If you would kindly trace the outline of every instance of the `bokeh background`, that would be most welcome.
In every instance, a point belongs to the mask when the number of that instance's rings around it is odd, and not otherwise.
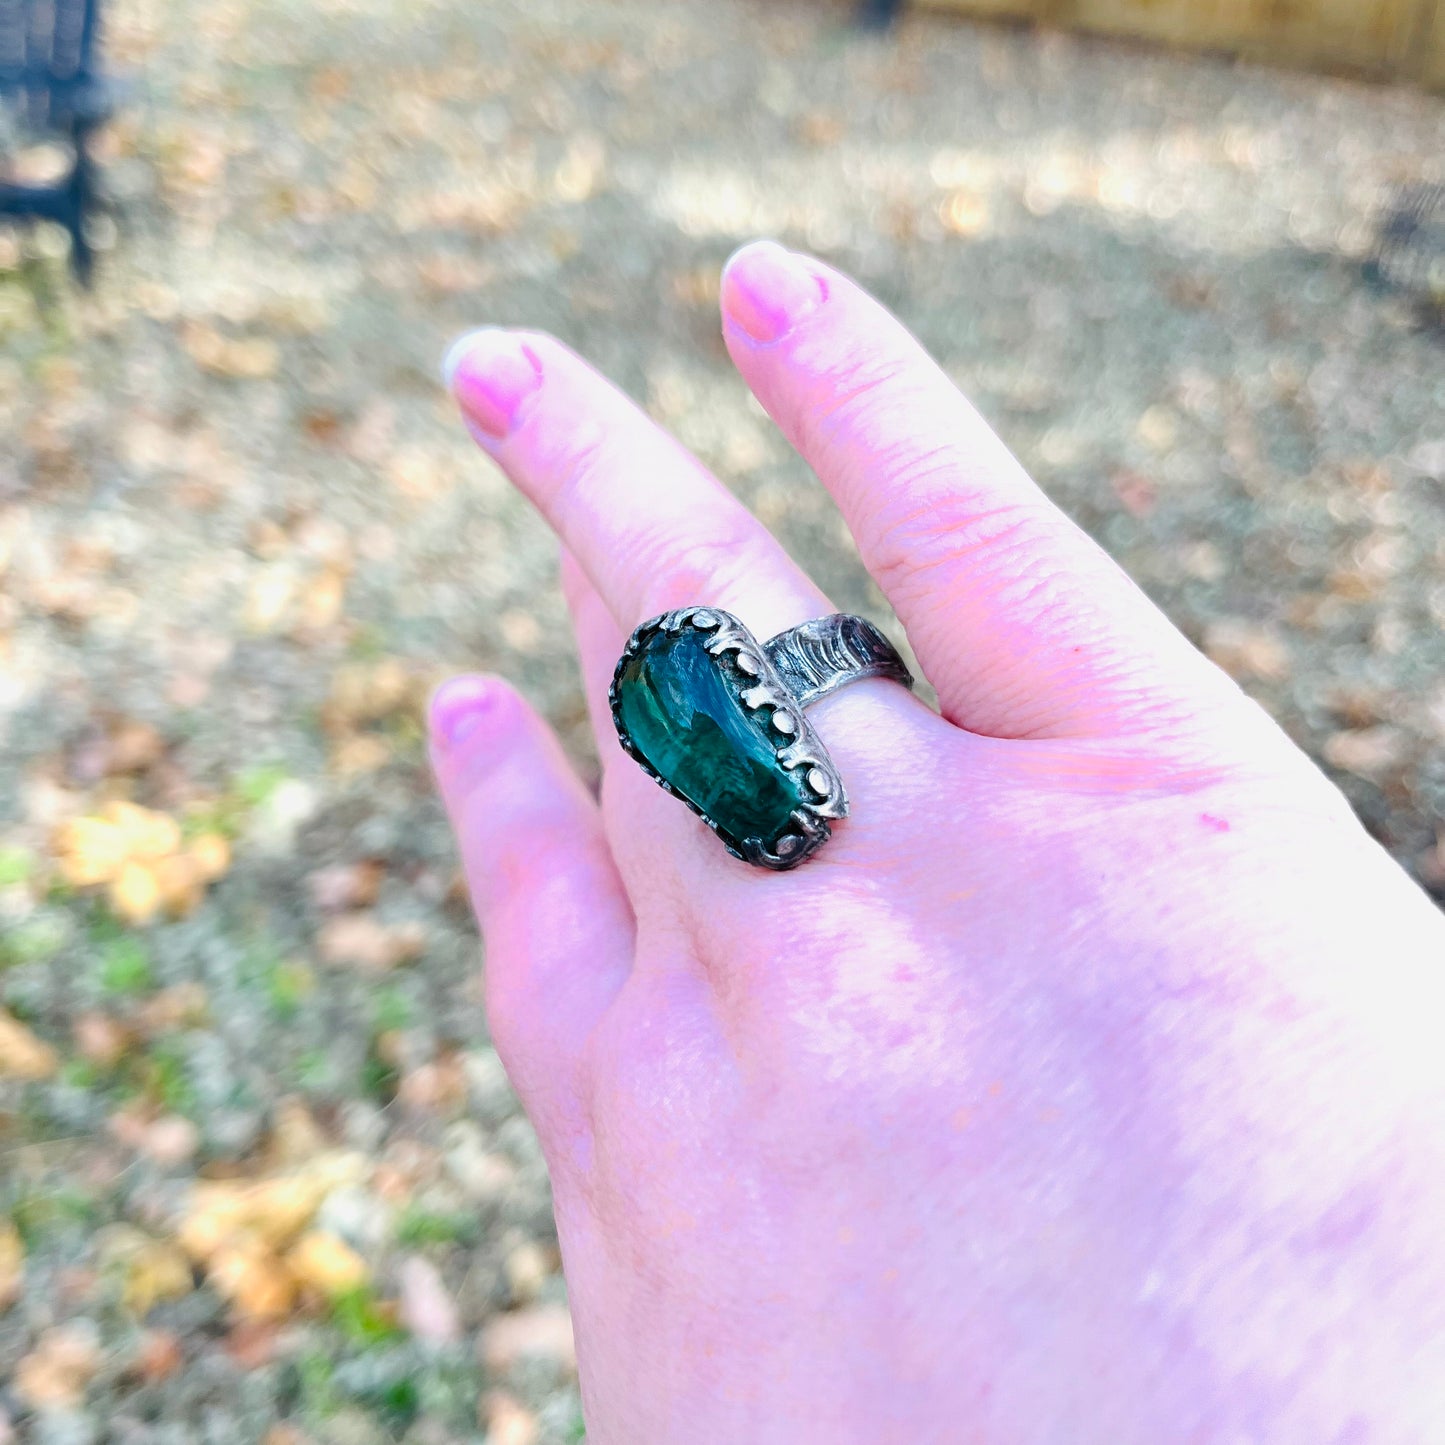
[[[1438,897],[1445,891],[1445,356],[1426,286],[1372,280],[1371,261],[1401,189],[1445,182],[1445,104],[1419,89],[1313,76],[919,12],[885,35],[860,32],[844,5],[792,0],[123,0],[106,11],[104,62],[130,85],[97,147],[110,197],[93,291],[71,283],[58,228],[0,237],[0,1441],[556,1445],[583,1437],[544,1166],[487,1037],[474,931],[424,757],[421,703],[449,668],[495,668],[521,681],[587,768],[590,750],[546,531],[465,439],[437,382],[437,360],[455,332],[485,321],[547,327],[594,360],[707,459],[847,608],[889,620],[834,511],[726,364],[716,316],[719,265],[742,240],[770,234],[847,267],[904,316],[1062,505],[1340,781],[1371,831]]]

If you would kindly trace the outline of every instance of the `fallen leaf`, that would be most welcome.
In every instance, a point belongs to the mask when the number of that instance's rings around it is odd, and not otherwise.
[[[1204,650],[1209,657],[1237,680],[1252,679],[1277,682],[1288,678],[1290,671],[1290,653],[1282,637],[1273,628],[1238,618],[1225,618],[1208,625],[1204,637]]]
[[[134,1042],[133,1035],[121,1022],[106,1014],[96,1011],[88,1011],[77,1015],[72,1025],[72,1038],[78,1053],[85,1061],[103,1069],[109,1069],[123,1058]]]
[[[1326,760],[1336,767],[1361,777],[1374,778],[1403,761],[1408,751],[1409,737],[1399,728],[1385,723],[1374,727],[1336,732],[1326,740],[1323,751]]]
[[[337,731],[347,731],[363,724],[383,721],[413,706],[418,700],[417,681],[401,660],[396,658],[384,658],[372,663],[344,665],[334,673],[325,712],[327,726]]]
[[[169,1379],[179,1371],[184,1362],[184,1349],[180,1338],[174,1333],[164,1330],[148,1330],[142,1337],[137,1348],[133,1366],[135,1372],[146,1384],[159,1384]]]
[[[196,1185],[177,1232],[178,1242],[194,1260],[207,1261],[242,1237],[253,1237],[270,1250],[286,1249],[309,1225],[326,1196],[334,1189],[359,1181],[367,1167],[362,1156],[346,1151],[330,1151],[312,1158],[304,1169],[257,1180],[209,1181]]]
[[[535,1445],[540,1437],[540,1425],[535,1415],[513,1396],[505,1392],[493,1391],[483,1398],[480,1409],[481,1422],[487,1427],[486,1445]]]
[[[200,1144],[199,1128],[190,1120],[180,1115],[165,1115],[151,1122],[145,1129],[140,1146],[142,1152],[163,1168],[173,1169],[188,1162],[195,1156]]]
[[[280,1100],[275,1111],[275,1119],[267,1149],[267,1160],[278,1169],[303,1166],[326,1151],[327,1139],[319,1123],[303,1101],[293,1096]]]
[[[510,1250],[504,1262],[504,1269],[513,1303],[528,1304],[536,1300],[552,1271],[552,1258],[549,1252],[534,1241],[527,1241]]]
[[[320,1230],[314,1230],[302,1236],[286,1256],[286,1262],[295,1278],[302,1286],[329,1297],[348,1293],[364,1285],[370,1276],[368,1266],[358,1253],[336,1235]]]
[[[162,887],[156,869],[144,863],[132,860],[124,862],[108,886],[108,898],[113,911],[132,926],[143,926],[152,921],[160,909],[162,901]]]
[[[267,565],[258,570],[251,580],[242,614],[242,622],[247,631],[260,634],[276,631],[290,611],[299,588],[299,579],[293,567],[286,563],[276,562]]]
[[[329,568],[308,582],[299,593],[295,630],[306,632],[319,632],[333,626],[341,616],[345,598],[346,574],[341,569]]]
[[[230,844],[223,835],[212,832],[197,836],[190,845],[188,852],[195,863],[203,880],[208,883],[216,881],[228,871],[231,860]]]
[[[575,1345],[571,1320],[567,1307],[561,1304],[546,1304],[494,1316],[484,1325],[479,1338],[479,1352],[485,1367],[497,1374],[504,1374],[522,1359],[535,1359],[552,1365],[561,1372],[572,1373],[576,1365]]]
[[[467,1082],[461,1056],[454,1050],[442,1053],[438,1058],[408,1070],[404,1074],[397,1089],[397,1101],[407,1107],[441,1113],[455,1113],[460,1111],[467,1098]]]
[[[283,1423],[271,1427],[262,1438],[261,1445],[312,1445],[313,1438],[294,1425]]]
[[[102,1270],[120,1280],[122,1304],[135,1315],[143,1318],[158,1302],[184,1297],[194,1289],[194,1282],[191,1267],[185,1255],[175,1244],[155,1238],[136,1228],[121,1224],[104,1229],[95,1237],[96,1258]]]
[[[32,1081],[48,1079],[57,1072],[59,1061],[56,1052],[7,1011],[0,1009],[0,1076]]]
[[[392,750],[385,738],[372,733],[350,735],[341,739],[332,751],[330,761],[332,769],[340,778],[354,777],[375,772],[387,764],[391,757]]]
[[[84,817],[71,820],[62,826],[57,836],[56,845],[62,878],[73,887],[87,887],[107,882],[127,858],[127,842],[121,830],[105,820],[97,817]]]
[[[384,866],[373,859],[361,862],[334,865],[312,872],[307,879],[307,886],[314,906],[323,912],[332,913],[366,907],[375,902],[384,874]]]
[[[203,323],[191,323],[183,329],[182,340],[186,350],[200,367],[214,375],[234,379],[259,379],[273,376],[280,366],[280,350],[274,341],[264,337],[229,338]]]
[[[138,1015],[139,1026],[149,1036],[155,1036],[207,1023],[209,1011],[209,998],[204,986],[197,981],[188,981],[162,989],[145,1002]]]
[[[15,1367],[12,1383],[16,1395],[34,1409],[70,1409],[82,1402],[87,1386],[100,1366],[101,1354],[97,1329],[88,1321],[74,1321],[45,1330],[34,1351],[21,1359]]]
[[[326,922],[318,933],[317,948],[322,959],[331,964],[355,966],[369,972],[384,972],[420,954],[425,947],[426,935],[424,927],[419,923],[385,925],[369,913],[359,912],[339,916]]]
[[[110,775],[132,774],[142,772],[158,763],[164,756],[166,749],[165,740],[157,729],[149,724],[132,719],[122,719],[115,723],[108,737],[104,771]]]
[[[205,881],[196,862],[188,854],[175,854],[157,861],[147,870],[154,881],[160,906],[173,916],[185,916],[197,906],[204,893]],[[112,890],[120,885],[118,879]],[[118,906],[117,911],[127,917]]]
[[[168,856],[179,850],[182,839],[179,823],[167,814],[121,800],[115,800],[105,806],[102,817],[119,830],[125,842],[126,856],[135,859],[152,860]]]
[[[278,1319],[289,1313],[295,1302],[296,1282],[290,1271],[260,1239],[242,1236],[234,1243],[226,1245],[216,1252],[210,1261],[207,1273],[208,1283],[244,1317],[255,1320]]]
[[[25,1253],[23,1241],[13,1222],[7,1218],[0,1218],[0,1315],[9,1309],[20,1296],[23,1289],[25,1268]]]
[[[244,1319],[237,1322],[227,1335],[225,1342],[226,1353],[245,1371],[254,1371],[271,1362],[277,1352],[279,1330],[273,1321]]]

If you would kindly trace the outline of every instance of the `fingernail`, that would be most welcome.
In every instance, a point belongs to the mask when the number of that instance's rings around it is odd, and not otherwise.
[[[515,428],[526,400],[540,388],[543,368],[535,355],[517,336],[499,328],[485,328],[462,336],[452,345],[443,362],[443,376],[468,421],[488,439],[502,440]]]
[[[473,734],[493,709],[498,697],[497,690],[491,679],[475,676],[462,676],[450,680],[442,685],[433,696],[429,710],[430,726],[433,736],[442,746],[455,747]]]
[[[725,267],[723,283],[724,306],[729,317],[755,342],[770,343],[781,339],[826,298],[824,281],[809,269],[803,259],[772,241],[750,244],[735,254]]]

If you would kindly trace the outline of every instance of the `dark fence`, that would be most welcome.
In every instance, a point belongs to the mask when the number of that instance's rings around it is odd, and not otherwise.
[[[93,257],[86,238],[85,220],[96,201],[96,173],[87,145],[88,137],[106,118],[110,109],[107,89],[97,71],[98,0],[0,0],[0,106],[6,112],[0,123],[0,216],[24,219],[45,218],[62,224],[71,235],[73,267],[82,280],[89,276]],[[60,178],[40,185],[15,180],[9,168],[13,149],[28,140],[62,141],[71,152],[67,170]]]

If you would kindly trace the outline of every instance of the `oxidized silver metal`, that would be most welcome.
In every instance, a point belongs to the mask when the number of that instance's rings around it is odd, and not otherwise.
[[[751,864],[776,871],[790,870],[813,855],[831,837],[831,821],[848,816],[849,804],[843,782],[827,750],[804,714],[805,707],[851,682],[879,676],[911,688],[914,679],[900,655],[875,624],[852,614],[835,614],[801,624],[760,644],[742,621],[718,608],[696,606],[678,609],[646,621],[631,634],[616,669],[609,695],[612,716],[622,747],[657,784],[684,803],[717,833],[719,824],[657,772],[634,744],[621,718],[619,684],[626,663],[659,631],[675,633],[688,626],[712,634],[706,651],[731,662],[740,702],[750,710],[771,709],[770,726],[777,735],[775,756],[779,766],[789,770],[807,768],[805,781],[811,797],[792,813],[793,832],[785,833],[771,850],[761,838],[746,838],[740,850],[719,835],[728,852]]]
[[[839,613],[810,621],[779,634],[764,644],[764,651],[786,685],[804,708],[846,684],[871,677],[881,677],[911,688],[914,680],[900,655],[876,625],[859,616]]]

